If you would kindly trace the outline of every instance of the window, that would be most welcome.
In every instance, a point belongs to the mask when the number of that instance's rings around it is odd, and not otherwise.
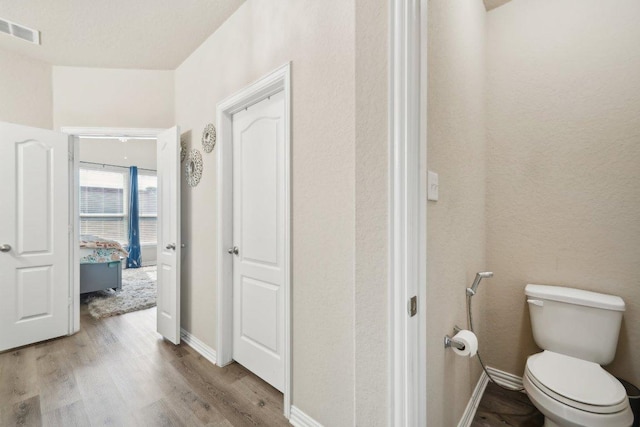
[[[125,195],[127,194],[128,170],[90,169],[81,166],[80,171],[80,224],[81,234],[95,235],[107,239],[114,240],[125,244],[128,240],[127,225],[127,201]]]
[[[80,167],[80,224],[81,234],[95,235],[103,238],[117,241],[124,245],[128,244],[128,209],[130,176],[128,168],[110,167],[101,167],[97,168],[81,162]],[[139,171],[138,178],[138,194],[140,241],[141,245],[155,245],[157,240],[157,177],[153,171]]]

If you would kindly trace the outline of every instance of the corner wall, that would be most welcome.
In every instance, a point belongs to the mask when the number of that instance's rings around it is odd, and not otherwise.
[[[488,13],[488,52],[488,194],[487,203],[489,264],[496,274],[486,289],[489,297],[485,308],[493,314],[486,320],[487,364],[521,376],[527,356],[539,351],[533,341],[524,292],[526,283],[563,285],[622,296],[627,306],[615,361],[608,368],[610,372],[640,386],[640,298],[640,56],[638,48],[640,37],[640,2],[633,0],[606,2],[595,0],[514,0]]]
[[[485,164],[485,24],[486,12],[482,0],[450,1],[428,1],[428,169],[439,174],[439,202],[429,201],[427,208],[427,322],[428,326],[427,347],[427,376],[428,424],[435,426],[457,426],[480,375],[480,369],[476,359],[462,358],[443,347],[443,336],[452,333],[455,324],[466,329],[465,290],[473,280],[475,273],[486,269]],[[476,309],[486,301],[484,288],[474,299]],[[481,319],[476,319],[477,327],[481,324]],[[481,342],[481,350],[487,344]]]
[[[52,106],[52,66],[47,63],[22,56],[6,50],[0,50],[0,120],[17,124],[48,129],[52,129],[53,125]]]
[[[216,120],[216,104],[284,63],[292,61],[292,243],[293,404],[325,426],[349,426],[354,424],[354,298],[355,220],[355,78],[354,1],[248,0],[176,70],[176,121],[181,124],[190,148],[201,148],[202,128]],[[215,243],[216,239],[216,177],[214,153],[203,154],[204,168],[202,180],[196,188],[183,186],[182,235],[188,246],[183,262],[182,301],[183,327],[214,349],[216,345]]]

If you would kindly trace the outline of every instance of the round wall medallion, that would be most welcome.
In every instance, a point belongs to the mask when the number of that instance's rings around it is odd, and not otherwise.
[[[203,166],[203,162],[201,153],[196,149],[192,149],[188,155],[186,159],[185,168],[185,175],[189,186],[194,187],[198,185],[202,176]]]
[[[202,140],[202,144],[204,152],[209,153],[213,150],[216,142],[216,130],[214,124],[208,123],[203,131]]]
[[[180,161],[183,162],[184,162],[185,159],[187,154],[187,149],[186,136],[182,136],[180,139]]]

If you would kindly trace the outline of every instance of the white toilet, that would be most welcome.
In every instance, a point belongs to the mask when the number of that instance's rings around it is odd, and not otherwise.
[[[624,301],[620,297],[564,287],[528,284],[525,288],[535,343],[545,351],[528,357],[523,378],[524,387],[532,402],[545,416],[545,427],[630,427],[634,421],[624,386],[619,381],[601,367],[614,359],[622,317],[625,309]]]

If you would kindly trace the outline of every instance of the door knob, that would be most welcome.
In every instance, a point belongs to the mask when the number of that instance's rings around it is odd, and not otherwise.
[[[236,246],[233,247],[228,249],[228,253],[238,255],[239,253],[239,248]]]
[[[11,246],[8,244],[3,244],[1,245],[0,246],[0,252],[9,252],[11,250]]]
[[[176,245],[173,243],[166,245],[166,249],[170,250],[174,250],[176,249]]]

